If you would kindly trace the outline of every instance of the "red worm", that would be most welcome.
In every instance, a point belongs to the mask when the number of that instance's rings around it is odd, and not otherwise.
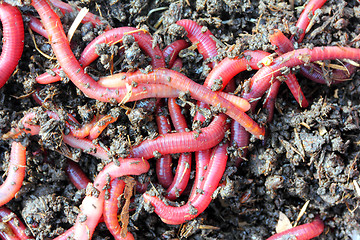
[[[330,85],[331,84],[337,84],[342,82],[348,80],[351,75],[355,72],[356,68],[355,66],[345,62],[344,66],[347,70],[346,71],[339,69],[332,70],[332,74],[328,76],[324,75],[324,72],[318,65],[312,64],[309,66],[300,66],[300,73],[305,77],[317,83]],[[287,52],[295,50],[291,41],[279,30],[274,30],[274,33],[270,37],[270,42],[274,45],[278,47],[277,51],[280,55]],[[295,98],[300,95],[292,91]],[[297,85],[292,88],[295,90],[299,87],[297,82]],[[292,90],[291,85],[290,87],[288,81],[286,81],[290,90]]]
[[[132,93],[128,99],[129,94],[129,90],[125,88],[119,89],[110,89],[102,87],[88,75],[84,71],[71,50],[62,26],[60,19],[45,0],[33,0],[31,3],[33,7],[37,10],[48,33],[51,45],[60,65],[71,80],[84,94],[91,98],[94,98],[100,101],[109,102],[133,101],[145,98],[154,97],[158,97],[163,94],[158,92],[154,92],[154,89],[145,89],[133,88],[131,89]]]
[[[171,68],[171,69],[176,71],[181,72],[182,66],[183,68],[183,63],[181,59],[179,58],[177,58],[174,62]]]
[[[180,91],[170,86],[166,86],[161,84],[151,84],[143,83],[137,84],[135,81],[131,82],[136,84],[136,88],[141,88],[145,89],[141,94],[137,94],[137,98],[146,97],[143,95],[149,94],[149,91],[156,93],[159,93],[157,98],[169,98],[178,97]],[[125,82],[126,76],[131,73],[119,73],[112,76],[100,78],[98,83],[103,87],[117,89],[126,87],[126,84],[130,84],[129,78]],[[217,94],[228,101],[240,110],[245,112],[249,110],[251,106],[248,101],[240,97],[223,92],[218,92]],[[156,81],[156,79],[153,80]]]
[[[107,44],[114,44],[122,40],[124,35],[132,35],[138,43],[140,48],[149,56],[152,58],[151,63],[154,68],[160,68],[165,67],[165,61],[162,52],[158,46],[153,49],[152,44],[153,39],[148,33],[143,30],[131,27],[120,27],[108,31],[102,34],[89,43],[82,53],[80,57],[79,62],[82,66],[84,68],[89,65],[100,56],[96,53],[96,47],[100,44],[106,43]],[[45,73],[37,77],[36,81],[41,84],[46,84],[55,82],[61,80],[59,74],[62,69],[57,68],[53,69],[55,76]]]
[[[97,24],[98,25],[106,25],[106,29],[108,30],[110,29],[110,25],[106,22],[106,20],[96,15],[89,12],[85,15],[85,16],[82,21],[82,23],[91,22],[95,28]],[[61,10],[62,14],[69,13],[73,13],[77,14],[80,10],[79,8],[75,7],[72,6],[59,0],[50,0],[53,5]]]
[[[88,139],[91,140],[98,138],[105,128],[110,124],[116,122],[118,118],[117,117],[109,116],[111,115],[107,115],[99,119],[91,129],[89,132],[89,134]]]
[[[281,83],[280,81],[275,80],[271,85],[269,89],[268,88],[268,93],[265,99],[265,101],[263,105],[263,107],[267,112],[267,117],[266,121],[269,122],[271,122],[273,118],[274,113],[275,101],[278,94]]]
[[[299,36],[297,38],[297,42],[302,42],[303,39],[306,33],[306,29],[308,26],[310,22],[310,12],[313,17],[315,11],[320,8],[325,4],[326,0],[310,0],[308,4],[306,5],[299,18],[297,22],[296,26],[298,29]],[[292,36],[291,40],[294,41],[295,36]]]
[[[63,135],[63,141],[67,144],[75,148],[77,148],[81,149],[87,153],[101,159],[108,160],[110,160],[107,153],[107,149],[105,149],[99,146],[100,145],[95,145],[91,140],[84,138],[79,138],[72,136],[74,135],[68,134],[70,135]],[[22,118],[20,122],[22,126],[21,130],[32,135],[38,135],[40,131],[40,126],[36,125],[32,122],[35,117],[35,113],[31,112],[29,113],[28,113]],[[11,133],[11,135],[15,136],[20,133],[22,132],[18,130],[17,129],[15,133]]]
[[[241,125],[234,121],[232,121],[231,126],[231,144],[235,145],[238,151],[239,156],[235,159],[235,166],[239,166],[242,161],[246,160],[246,156],[248,151],[249,139],[250,137],[248,132]]]
[[[167,190],[167,199],[174,200],[180,196],[186,188],[190,177],[191,167],[191,163],[192,157],[190,153],[182,153],[179,158],[175,176],[173,182]],[[181,111],[181,107],[176,103],[176,99],[172,98],[168,100],[168,107],[172,122],[177,132],[182,133],[187,130],[187,125],[186,120],[184,116]]]
[[[122,237],[121,234],[121,228],[118,221],[118,202],[119,202],[118,198],[120,197],[123,192],[125,186],[125,182],[117,178],[115,178],[115,179],[111,181],[109,193],[109,198],[105,199],[104,206],[104,212],[103,214],[105,223],[110,232],[116,240],[134,240],[134,239],[133,235],[129,232],[127,232],[126,237]]]
[[[281,55],[286,52],[294,50],[294,47],[292,43],[282,32],[278,30],[274,30],[274,33],[269,36],[269,40],[271,44],[276,46],[277,48],[278,49],[274,51],[280,55]],[[291,73],[284,76],[286,78],[285,82],[292,93],[298,103],[299,103],[300,107],[306,107],[308,106],[308,102],[305,97],[297,80],[295,75]]]
[[[85,189],[90,181],[88,177],[86,175],[82,170],[78,164],[73,161],[69,160],[66,162],[68,163],[65,169],[67,175],[70,181],[74,184],[77,189],[82,190],[80,189]]]
[[[322,220],[318,217],[317,217],[310,223],[305,224],[295,227],[294,227],[285,231],[274,235],[267,239],[268,240],[275,240],[288,239],[305,240],[309,240],[320,235],[323,232],[324,228],[324,224]]]
[[[168,188],[171,184],[173,180],[172,165],[172,160],[171,155],[165,155],[156,160],[156,172],[159,183],[165,188]],[[164,112],[163,110],[163,106],[162,102],[159,102],[156,112],[156,120],[158,128],[159,135],[163,135],[171,132],[171,126],[169,118]]]
[[[3,207],[0,208],[0,218],[2,219],[3,223],[5,223],[9,226],[12,231],[12,233],[18,238],[10,238],[13,239],[18,239],[22,240],[29,239],[35,239],[32,237],[27,235],[26,233],[27,229],[22,220],[15,215],[11,210],[3,206]],[[3,228],[2,231],[0,232],[3,232]]]
[[[16,7],[12,6],[6,3],[2,2],[0,5],[0,18],[3,28],[3,35],[2,44],[3,42],[2,50],[0,58],[0,88],[5,84],[14,71],[22,54],[24,45],[24,29],[21,12]]]
[[[273,65],[264,67],[255,74],[252,79],[252,85],[249,93],[245,93],[243,97],[246,99],[253,99],[255,100],[251,103],[254,108],[258,98],[262,96],[264,93],[270,86],[271,79],[276,77],[280,75],[282,70],[296,66],[316,61],[328,60],[343,59],[345,58],[353,60],[358,61],[360,60],[360,49],[353,48],[347,47],[341,47],[330,46],[326,47],[315,47],[312,49],[300,49],[289,52],[273,60]]]
[[[217,64],[207,77],[203,85],[213,90],[220,91],[224,90],[228,83],[232,79],[239,73],[246,70],[255,70],[259,69],[259,62],[271,54],[263,51],[245,51],[243,58],[226,58],[222,60],[219,64]],[[195,121],[203,122],[206,118],[199,113],[198,112],[194,118],[194,122]],[[205,108],[209,107],[204,103],[199,103],[197,107]]]
[[[29,26],[31,30],[39,34],[48,39],[48,37],[47,33],[42,24],[40,20],[37,18],[31,15],[26,15],[29,19],[28,26]]]
[[[221,142],[224,136],[225,132],[227,128],[226,120],[226,116],[220,115],[215,117],[209,126],[204,128],[199,132],[195,131],[179,133],[172,133],[165,135],[160,136],[153,140],[146,140],[142,142],[142,143],[132,148],[130,156],[133,157],[141,157],[147,159],[154,157],[154,154],[159,153],[162,155],[177,153],[192,152],[201,150],[205,150],[211,148],[215,146]]]
[[[109,180],[126,175],[139,175],[144,173],[148,171],[150,167],[148,162],[144,160],[140,159],[119,159],[120,165],[118,166],[113,163],[108,164],[103,170],[99,173],[94,182],[94,187],[101,192],[98,194],[94,194],[94,190],[90,188],[85,197],[80,207],[81,212],[79,214],[77,218],[76,223],[74,226],[74,239],[81,240],[87,240],[91,238],[101,216],[103,212],[104,198],[104,188]]]
[[[13,232],[9,225],[5,222],[4,224],[4,222],[0,222],[0,226],[2,231],[0,231],[0,238],[6,240],[22,240],[16,236]]]
[[[196,196],[197,196],[198,190],[201,190],[201,186],[208,167],[211,156],[211,149],[206,149],[208,150],[199,151],[195,152],[195,159],[196,165],[195,178],[194,183],[189,196],[189,201],[193,201]]]
[[[225,109],[224,113],[237,121],[258,138],[262,138],[264,134],[265,130],[252,120],[248,115],[241,111],[234,104],[223,98],[217,93],[212,91],[209,89],[192,81],[185,76],[175,71],[166,69],[158,69],[153,72],[146,74],[142,73],[139,71],[132,73],[120,73],[99,79],[104,86],[115,82],[120,83],[155,83],[167,85],[184,92],[189,92],[191,96],[195,99],[214,106],[220,106]],[[104,84],[105,82],[109,83]]]
[[[202,27],[192,20],[188,20],[184,19],[177,22],[178,25],[183,26],[187,33],[187,36],[192,43],[197,45],[199,51],[203,56],[205,60],[209,58],[215,58],[218,54],[216,46],[216,42],[214,41],[212,33],[209,30],[203,31],[203,27]],[[197,121],[204,122],[206,118],[199,113],[197,113],[193,121]],[[198,102],[198,107],[203,108],[208,108],[207,104],[202,102]],[[214,68],[216,62],[211,62],[210,65],[211,68]],[[210,84],[205,83],[204,86],[209,88]]]
[[[193,44],[197,44],[197,48],[202,56],[203,54],[204,60],[212,60],[209,64],[212,69],[215,65],[215,62],[212,59],[218,55],[216,44],[215,40],[213,39],[213,35],[209,30],[203,31],[204,28],[195,22],[191,20],[183,19],[184,20],[177,21],[176,24],[181,26],[184,27],[185,31],[187,32],[187,36],[189,39]]]
[[[184,205],[180,207],[174,207],[166,204],[157,197],[156,196],[152,196],[146,193],[143,195],[145,202],[150,202],[153,207],[155,208],[155,212],[165,223],[175,225],[184,223],[185,221],[192,220],[205,210],[210,203],[212,199],[212,195],[218,186],[226,167],[227,157],[226,151],[228,144],[220,144],[215,148],[210,160],[209,164],[209,168],[206,173],[201,188],[202,192],[197,195],[193,200],[194,201],[189,201]]]
[[[188,47],[189,45],[189,43],[187,41],[183,40],[177,40],[164,48],[163,50],[163,54],[168,67],[168,68],[172,68],[174,63],[176,60],[180,51]]]
[[[14,141],[11,145],[11,149],[9,165],[7,173],[7,177],[4,181],[0,188],[0,207],[7,203],[14,198],[16,194],[20,189],[22,185],[25,176],[26,160],[26,148],[22,144]]]
[[[174,98],[172,98],[168,100],[168,107],[171,120],[177,132],[184,132],[188,130],[188,128],[186,120],[183,114],[182,115],[182,110],[180,106],[176,103],[176,99]]]
[[[164,155],[176,153],[193,152],[208,149],[213,147],[220,143],[224,136],[227,127],[225,123],[226,121],[226,116],[221,115],[214,118],[214,119],[209,126],[204,128],[199,131],[193,131],[182,133],[171,133],[160,136],[153,140],[146,140],[134,147],[131,151],[130,156],[135,157],[141,157],[145,159],[153,158],[158,153]],[[106,149],[94,144],[90,139],[79,138],[69,135],[63,135],[63,141],[72,147],[81,149],[88,154],[104,160],[110,160]],[[35,135],[39,133],[40,128],[39,126],[23,123],[31,134]]]

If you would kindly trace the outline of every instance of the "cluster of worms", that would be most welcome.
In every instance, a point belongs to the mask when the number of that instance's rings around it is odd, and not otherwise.
[[[157,46],[153,47],[151,35],[146,31],[130,27],[113,28],[106,26],[104,32],[87,45],[78,59],[74,56],[60,19],[52,8],[59,8],[62,13],[74,11],[69,5],[58,0],[31,0],[31,6],[35,8],[41,20],[33,16],[28,16],[30,20],[29,25],[32,30],[48,39],[59,65],[51,74],[45,73],[36,78],[37,84],[50,84],[61,80],[61,76],[64,72],[72,83],[89,98],[120,105],[129,102],[149,98],[157,98],[156,120],[159,134],[158,138],[146,140],[132,147],[128,158],[119,158],[105,166],[92,183],[75,162],[70,161],[66,169],[69,179],[79,189],[86,189],[86,195],[82,202],[76,224],[55,239],[90,239],[100,221],[104,221],[115,239],[134,239],[133,235],[118,224],[118,198],[127,186],[121,176],[140,175],[149,171],[150,166],[147,160],[156,158],[156,170],[158,182],[166,189],[165,195],[161,197],[150,191],[143,193],[144,202],[151,205],[163,222],[174,225],[182,224],[195,218],[205,210],[212,200],[212,195],[221,183],[226,168],[228,157],[227,149],[230,145],[238,148],[237,165],[246,155],[250,134],[259,139],[265,139],[264,123],[258,124],[246,113],[254,113],[259,101],[264,99],[262,108],[268,112],[268,122],[272,120],[275,100],[282,82],[286,83],[294,97],[301,107],[307,107],[308,103],[298,83],[295,75],[290,72],[293,67],[299,67],[302,75],[320,84],[332,84],[343,81],[357,69],[351,64],[346,64],[347,71],[335,70],[330,78],[323,75],[320,67],[312,62],[341,59],[360,60],[360,50],[355,48],[334,46],[315,47],[311,49],[295,49],[294,43],[300,43],[303,39],[312,14],[324,4],[326,0],[311,0],[304,9],[297,23],[298,33],[288,38],[280,30],[274,30],[270,37],[270,42],[277,48],[274,54],[262,51],[245,51],[239,56],[233,58],[227,57],[218,62],[214,60],[218,54],[216,43],[212,33],[191,20],[179,20],[176,24],[184,28],[190,41],[177,40],[162,50]],[[28,112],[20,121],[17,127],[5,135],[12,140],[10,160],[6,178],[0,188],[0,214],[3,219],[8,216],[9,220],[4,222],[0,235],[4,239],[34,239],[25,234],[26,228],[20,219],[8,209],[4,205],[13,199],[22,186],[26,170],[26,148],[19,139],[26,135],[37,135],[40,131],[36,113]],[[142,49],[151,59],[152,70],[147,72],[141,71],[115,73],[95,81],[84,69],[97,59],[96,47],[100,44],[112,45],[122,42],[125,36],[132,36]],[[0,17],[3,28],[3,48],[0,60],[0,86],[4,85],[15,69],[22,54],[24,43],[24,35],[22,15],[18,8],[5,3],[0,3]],[[108,151],[94,142],[108,125],[117,121],[118,116],[98,116],[83,126],[70,113],[66,122],[67,134],[62,135],[62,141],[72,147],[81,149],[85,152],[98,158],[111,161]],[[188,48],[191,44],[195,46],[206,62],[211,71],[203,84],[199,84],[174,69],[181,67],[182,63],[178,55],[181,50]],[[297,239],[310,239],[321,234],[325,228],[321,218],[317,217],[312,222],[288,230],[270,237],[269,239],[283,239],[293,237]],[[204,127],[190,131],[191,127],[176,100],[183,92],[198,101],[192,122]],[[257,70],[249,81],[247,89],[243,89],[239,95],[232,94],[237,87],[233,79],[239,72]],[[167,201],[177,199],[186,189],[190,183],[191,165],[195,161],[195,178],[186,203],[181,206],[168,205]],[[95,26],[105,24],[100,18],[88,12],[81,21],[89,22]],[[215,107],[217,112],[208,125],[203,124],[207,120],[203,113]],[[173,175],[171,154],[180,154],[175,175]],[[49,118],[59,120],[57,113],[50,111],[45,111]],[[162,112],[167,103],[170,116]],[[35,96],[35,100],[41,104],[43,99]]]

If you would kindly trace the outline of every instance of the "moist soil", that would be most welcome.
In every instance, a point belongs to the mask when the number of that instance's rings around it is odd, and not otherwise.
[[[275,233],[280,213],[284,213],[293,225],[309,222],[318,214],[325,221],[325,231],[318,239],[360,239],[358,204],[360,193],[357,189],[359,178],[359,113],[360,75],[355,73],[342,83],[334,85],[319,85],[297,74],[299,82],[310,104],[306,109],[299,106],[284,83],[276,100],[274,120],[266,126],[269,134],[264,142],[251,137],[247,159],[238,167],[234,166],[231,153],[222,187],[208,208],[198,218],[183,225],[172,226],[163,223],[155,213],[150,213],[141,207],[141,194],[136,194],[134,200],[130,205],[130,216],[128,229],[138,239],[265,239]],[[66,77],[59,83],[38,86],[34,78],[56,65],[56,61],[43,55],[54,56],[47,40],[36,33],[30,34],[27,25],[28,18],[24,15],[25,27],[25,49],[17,69],[6,85],[0,91],[0,130],[2,136],[17,124],[27,111],[37,111],[42,135],[22,138],[23,143],[28,145],[26,178],[20,191],[7,206],[23,219],[36,239],[47,239],[56,237],[74,224],[85,191],[76,189],[69,181],[64,170],[69,156],[78,162],[91,181],[107,163],[64,145],[61,140],[61,134],[67,131],[64,124],[66,114],[70,113],[82,123],[89,122],[97,114],[115,114],[120,116],[118,121],[109,125],[97,140],[109,147],[114,157],[126,157],[131,146],[157,136],[157,127],[154,121],[156,100],[149,99],[120,106],[86,98]],[[246,50],[261,50],[273,52],[274,48],[268,41],[268,36],[276,27],[289,37],[296,31],[295,25],[306,1],[300,0],[285,1],[275,0],[225,0],[169,1],[165,0],[103,1],[82,0],[70,3],[82,7],[87,7],[92,13],[103,16],[112,27],[131,26],[148,30],[154,38],[153,45],[158,44],[162,49],[175,40],[186,38],[175,22],[181,19],[192,19],[210,30],[218,40],[219,60],[227,56],[235,56]],[[358,47],[360,8],[358,1],[329,0],[323,7],[299,48],[318,46],[347,46]],[[149,70],[150,59],[130,39],[125,41],[123,47],[98,46],[100,58],[86,70],[95,78],[119,71],[131,71],[138,68]],[[210,70],[196,50],[188,49],[180,54],[183,62],[182,72],[196,82],[202,83]],[[104,28],[83,24],[76,32],[70,44],[77,57],[89,42],[103,32]],[[141,182],[151,182],[147,189],[154,189],[160,193],[164,191],[157,183],[154,160],[150,160],[152,170],[143,176],[135,178]],[[2,176],[7,172],[9,154],[9,140],[0,140]],[[114,239],[101,222],[94,233],[94,239]],[[44,113],[45,109],[55,111],[64,118],[58,121],[50,120]],[[71,13],[61,18],[66,32],[75,17]],[[253,117],[258,121],[265,121],[267,114],[260,107]],[[46,101],[41,108],[32,96],[35,91]],[[254,73],[249,72],[236,77],[239,85]],[[24,6],[20,8],[23,13],[38,15],[32,7]],[[191,124],[190,104],[185,104],[184,112]],[[178,199],[179,203],[188,201],[186,195]],[[323,71],[328,74],[332,69],[324,66]],[[333,65],[342,65],[342,61],[332,61]]]

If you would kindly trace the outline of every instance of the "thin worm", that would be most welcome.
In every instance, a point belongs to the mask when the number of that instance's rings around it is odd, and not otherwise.
[[[249,93],[245,93],[243,96],[244,98],[249,100],[253,99],[254,100],[251,104],[253,109],[256,105],[257,99],[263,95],[266,90],[270,87],[271,78],[274,78],[281,75],[281,70],[308,63],[316,61],[328,60],[343,59],[345,58],[353,60],[358,61],[360,60],[360,49],[353,48],[347,47],[342,47],[329,46],[325,47],[315,47],[312,49],[300,49],[289,52],[282,55],[275,59],[274,60],[272,66],[266,66],[261,69],[253,76],[252,81],[252,85]]]
[[[91,140],[98,138],[105,128],[110,124],[116,122],[118,118],[117,117],[109,116],[111,115],[106,115],[99,119],[94,125],[89,132],[89,134],[88,139]]]
[[[254,51],[244,51],[243,55],[242,57],[228,58],[223,59],[220,63],[216,65],[212,71],[210,72],[205,81],[204,85],[209,86],[209,88],[213,88],[213,84],[214,86],[216,81],[220,79],[222,83],[220,88],[216,90],[220,91],[224,89],[230,80],[234,78],[238,73],[248,70],[257,70],[262,66],[258,64],[260,64],[262,60],[270,55],[269,53],[259,50]]]
[[[191,169],[191,165],[192,155],[189,153],[182,153],[179,158],[175,176],[173,181],[167,190],[167,194],[166,197],[171,200],[174,200],[180,196],[186,188],[189,181]],[[188,126],[187,125],[186,120],[184,116],[181,112],[181,107],[176,103],[176,99],[172,98],[168,100],[168,106],[171,119],[176,131],[180,133],[186,132]]]
[[[195,152],[195,161],[196,165],[195,178],[189,197],[189,201],[191,201],[192,202],[197,195],[197,191],[201,190],[201,187],[204,177],[209,166],[209,162],[211,157],[211,149],[206,149],[208,150],[204,150]]]
[[[98,25],[106,25],[106,28],[104,29],[108,30],[110,29],[110,25],[108,24],[106,20],[96,15],[89,12],[85,15],[85,16],[82,21],[82,23],[91,22],[95,28]],[[50,0],[53,5],[61,10],[62,14],[69,13],[73,13],[75,14],[80,11],[80,9],[72,6],[59,0]]]
[[[7,176],[3,183],[0,187],[0,207],[7,203],[14,198],[16,194],[20,189],[22,185],[25,176],[26,162],[26,148],[20,143],[16,142],[12,142],[11,147],[10,159],[8,168],[7,172]]]
[[[205,150],[211,148],[215,146],[221,142],[224,136],[225,132],[227,128],[226,120],[226,116],[220,115],[215,117],[209,126],[201,129],[201,132],[192,131],[190,132],[176,133],[172,133],[165,135],[160,136],[153,140],[146,140],[132,149],[130,155],[132,157],[141,157],[147,159],[154,157],[154,154],[159,153],[162,155],[177,153],[192,152],[201,150]]]
[[[213,35],[206,27],[203,27],[199,25],[195,22],[191,20],[184,19],[176,22],[176,24],[181,26],[184,27],[185,31],[187,32],[187,36],[189,39],[193,44],[197,44],[197,48],[202,56],[203,54],[204,60],[212,59],[217,56],[218,52],[217,53],[216,43],[213,38],[212,39]],[[215,61],[214,63],[213,61],[209,63],[212,69],[215,65]],[[202,30],[207,30],[205,31]]]
[[[308,4],[306,5],[299,18],[296,24],[296,26],[298,29],[299,34],[296,41],[298,42],[302,42],[306,33],[306,30],[310,22],[310,12],[313,17],[315,11],[320,8],[325,4],[326,0],[310,0]],[[291,36],[291,41],[295,42],[295,36]]]
[[[322,220],[318,217],[317,217],[310,223],[304,224],[287,230],[274,235],[267,239],[268,240],[275,240],[288,239],[305,240],[309,240],[320,235],[324,230],[324,224]]]
[[[280,31],[276,29],[275,29],[273,34],[269,35],[269,40],[271,44],[276,46],[278,48],[275,51],[279,56],[286,52],[294,50],[294,47],[291,41]],[[300,107],[307,107],[309,104],[305,97],[297,80],[295,75],[291,73],[285,75],[285,82],[296,100],[299,103]]]
[[[24,28],[23,23],[22,16],[20,12],[17,8],[6,3],[2,2],[0,5],[0,18],[3,28],[3,35],[2,44],[3,42],[2,50],[0,58],[0,88],[4,86],[7,81],[14,71],[22,55],[24,44]]]
[[[67,161],[67,165],[65,169],[67,175],[69,179],[74,185],[78,190],[85,189],[90,182],[89,178],[86,175],[82,170],[78,164],[73,161],[69,160]]]
[[[177,40],[164,48],[163,51],[163,55],[167,64],[168,68],[172,68],[174,64],[177,59],[178,53],[182,50],[186,48],[190,45],[187,41],[183,40]]]
[[[6,220],[6,223],[11,229],[13,233],[17,238],[21,240],[30,239],[35,239],[31,236],[29,236],[26,234],[27,228],[24,224],[22,220],[17,216],[9,209],[3,206],[3,207],[0,208],[0,217],[2,220],[4,224]],[[14,239],[16,238],[12,238],[10,239]],[[3,232],[3,228],[2,231],[0,232]]]
[[[171,184],[173,180],[174,177],[172,171],[172,159],[170,154],[162,156],[160,158],[156,160],[156,170],[157,178],[159,182],[164,188],[168,188]],[[171,132],[171,126],[169,117],[166,114],[163,110],[163,106],[162,102],[159,102],[159,103],[156,110],[156,114],[155,118],[157,123],[159,135],[162,135],[167,134]]]
[[[150,167],[148,162],[144,160],[140,159],[130,159],[119,159],[120,165],[118,166],[113,163],[106,165],[104,169],[99,173],[94,182],[94,188],[101,192],[98,194],[91,194],[90,192],[97,191],[94,189],[90,189],[83,201],[80,207],[81,211],[78,216],[76,222],[74,226],[74,238],[78,240],[85,240],[90,239],[94,231],[103,212],[104,198],[104,188],[108,182],[108,179],[112,179],[126,175],[139,175],[144,173],[148,171]]]
[[[104,221],[108,229],[112,235],[116,240],[134,240],[134,239],[133,235],[129,232],[127,232],[126,237],[122,237],[121,234],[121,228],[118,221],[118,199],[123,193],[125,186],[125,182],[117,178],[115,178],[110,182],[109,198],[104,200],[104,211],[103,215],[104,217]]]
[[[280,81],[275,80],[271,85],[265,98],[264,105],[263,103],[263,108],[266,109],[267,113],[267,117],[266,122],[271,122],[273,118],[274,113],[275,101],[278,94],[281,83]]]
[[[28,25],[32,31],[33,31],[39,34],[47,39],[48,39],[48,37],[47,33],[42,24],[40,20],[37,18],[31,15],[26,15],[29,19]]]
[[[234,78],[238,74],[243,71],[250,70],[256,70],[260,68],[259,62],[271,54],[263,51],[245,51],[242,57],[232,58],[233,59],[227,58],[223,59],[220,63],[217,64],[207,77],[203,85],[215,91],[222,91],[226,87],[230,80]],[[197,113],[193,120],[195,121],[203,122],[206,118],[198,113]],[[201,103],[197,105],[203,108],[207,108],[207,104]]]
[[[305,77],[317,83],[330,85],[333,84],[337,84],[342,82],[348,80],[353,73],[354,73],[357,68],[353,65],[345,62],[344,66],[347,70],[337,69],[333,70],[330,75],[327,76],[324,72],[318,65],[314,64],[309,64],[309,66],[300,66],[300,73]],[[274,30],[274,33],[270,37],[270,42],[278,47],[277,51],[280,55],[287,52],[294,50],[294,47],[290,39],[289,39],[279,30]],[[292,94],[296,97],[298,95],[295,93]],[[290,85],[289,88],[291,90]]]
[[[255,122],[245,113],[238,108],[232,103],[220,96],[218,93],[214,92],[207,88],[192,81],[185,76],[175,71],[164,69],[158,69],[153,72],[146,74],[142,73],[139,71],[131,73],[120,73],[105,77],[100,79],[101,84],[108,86],[113,83],[122,84],[134,82],[137,83],[157,83],[167,85],[184,92],[189,92],[191,96],[195,99],[214,106],[220,106],[225,109],[224,113],[237,121],[258,138],[262,138],[265,132],[264,128],[261,127]]]
[[[99,57],[96,51],[96,47],[100,44],[106,43],[107,44],[114,44],[122,40],[124,35],[132,35],[135,39],[139,46],[147,55],[151,57],[151,64],[154,69],[159,68],[165,67],[165,61],[162,52],[158,46],[153,49],[152,44],[153,39],[148,33],[143,30],[132,27],[120,27],[108,31],[102,34],[89,43],[83,51],[80,56],[79,63],[84,68],[88,66]],[[55,82],[61,80],[60,73],[63,70],[60,68],[56,68],[52,70],[55,74],[54,76],[49,74],[50,73],[45,73],[37,77],[36,81],[41,84],[46,84]]]
[[[236,146],[237,151],[239,156],[235,159],[235,166],[239,166],[242,161],[246,160],[246,156],[248,151],[249,139],[250,137],[248,131],[235,121],[232,121],[231,126],[231,137],[230,135],[231,144]]]
[[[209,164],[209,168],[207,171],[201,188],[202,192],[197,194],[193,201],[189,201],[184,205],[180,207],[175,207],[167,205],[156,196],[152,196],[146,193],[143,195],[145,202],[150,202],[155,209],[155,213],[160,217],[162,221],[168,224],[175,225],[181,224],[196,217],[205,210],[210,203],[212,199],[212,195],[218,186],[226,167],[227,157],[226,151],[228,144],[220,144],[215,148],[210,160]]]

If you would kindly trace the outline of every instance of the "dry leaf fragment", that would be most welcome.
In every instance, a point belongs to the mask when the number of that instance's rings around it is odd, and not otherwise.
[[[290,221],[286,215],[284,213],[280,212],[279,213],[279,218],[276,228],[276,233],[279,233],[287,230],[292,228],[292,225]]]

